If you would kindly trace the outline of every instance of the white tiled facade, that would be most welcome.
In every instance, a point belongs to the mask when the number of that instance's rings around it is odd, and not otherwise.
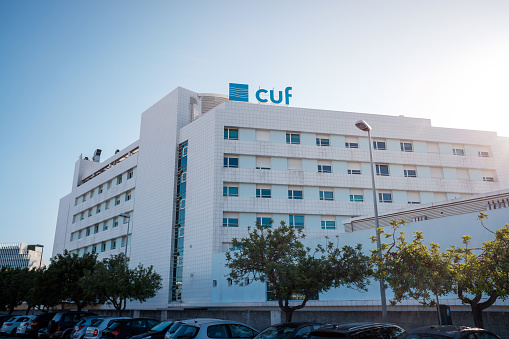
[[[382,150],[373,151],[374,161],[387,176],[377,176],[376,183],[385,203],[379,203],[380,214],[405,208],[411,203],[427,204],[507,188],[507,170],[502,166],[509,153],[509,141],[492,132],[472,131],[432,127],[430,120],[392,116],[320,110],[225,101],[224,96],[216,95],[215,108],[205,112],[204,102],[215,95],[201,95],[179,87],[143,113],[139,140],[102,162],[80,158],[76,164],[72,192],[60,201],[53,256],[66,250],[79,253],[95,251],[102,258],[125,250],[127,227],[130,233],[127,245],[131,265],[152,265],[163,278],[163,288],[156,297],[142,304],[131,304],[134,309],[156,309],[233,304],[241,300],[231,300],[232,294],[217,292],[227,284],[225,277],[215,277],[214,266],[218,264],[218,255],[228,249],[232,238],[245,236],[257,218],[272,218],[275,224],[292,220],[303,227],[308,239],[345,233],[344,220],[373,213],[368,135],[355,127],[355,122],[364,118],[371,126],[373,139]],[[265,302],[264,288],[254,286],[241,297],[242,302]],[[179,146],[187,141],[187,165],[184,179],[179,169]],[[183,212],[179,212],[180,242],[175,241],[177,218],[176,200],[178,196]],[[178,193],[177,184],[185,181],[185,198]],[[231,131],[230,140],[225,138],[225,129]],[[130,213],[130,218],[118,217],[123,213]],[[220,288],[212,286],[216,279]]]

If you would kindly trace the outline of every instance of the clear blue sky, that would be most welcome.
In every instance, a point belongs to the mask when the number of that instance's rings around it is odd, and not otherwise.
[[[0,169],[0,242],[40,243],[45,245],[45,259],[51,255],[59,199],[70,192],[75,159],[82,153],[91,155],[96,148],[103,148],[103,160],[139,137],[140,113],[179,85],[197,92],[227,94],[229,81],[270,88],[293,87],[292,106],[430,118],[435,126],[490,130],[508,137],[509,88],[509,1],[478,0],[320,1],[141,1],[120,0],[53,1],[0,1],[0,98],[2,161]]]

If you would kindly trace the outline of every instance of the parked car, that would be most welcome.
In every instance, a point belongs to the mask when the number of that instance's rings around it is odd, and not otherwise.
[[[318,323],[312,322],[286,322],[272,325],[268,327],[258,334],[254,339],[305,339],[313,329],[314,330],[317,329],[323,325]]]
[[[50,339],[70,339],[70,335],[72,331],[74,326],[78,323],[78,321],[87,316],[91,316],[96,315],[95,313],[79,311],[69,311],[63,312],[56,313],[52,319],[48,324],[48,331]]]
[[[106,328],[116,320],[123,319],[131,319],[128,317],[104,317],[106,318],[98,319],[91,324],[91,325],[87,327],[84,339],[97,339],[101,337],[102,333],[102,331]]]
[[[106,328],[102,332],[101,339],[122,339],[147,332],[153,327],[161,322],[157,320],[149,318],[134,318],[132,319],[123,319],[115,320]]]
[[[28,326],[35,317],[35,315],[30,315],[32,316],[28,316],[28,318],[24,321],[21,322],[18,326],[16,330],[16,335],[19,336],[23,336],[27,333],[26,332]]]
[[[46,333],[47,331],[47,327],[50,320],[55,316],[56,312],[48,312],[50,313],[45,313],[37,315],[32,319],[26,329],[24,337],[25,336],[35,339],[38,337],[38,334],[41,329],[46,328]]]
[[[183,321],[181,325],[171,337],[174,339],[192,339],[227,338],[234,339],[232,338],[253,339],[259,332],[257,330],[239,322],[216,319],[191,319]]]
[[[386,323],[369,323],[353,322],[351,323],[345,323],[322,326],[318,329],[311,332],[308,338],[311,339],[352,338],[377,338],[382,339],[401,338],[406,333],[404,329],[394,324]]]
[[[37,334],[37,338],[40,339],[49,339],[49,333],[47,328],[40,328]]]
[[[30,316],[14,316],[5,321],[0,329],[0,335],[9,335],[13,336],[16,334],[16,330],[20,323],[21,323],[28,320]]]
[[[102,316],[89,316],[82,318],[74,327],[70,335],[70,339],[83,339],[85,334],[88,327],[93,325],[95,321],[96,321],[105,317]]]
[[[13,317],[12,315],[1,315],[0,318],[0,329],[1,327],[5,321]]]
[[[405,339],[436,338],[468,338],[491,339],[500,339],[500,337],[492,333],[481,328],[476,328],[463,326],[445,325],[431,325],[417,328],[409,331],[404,337]]]
[[[148,332],[141,334],[133,336],[129,339],[164,339],[165,335],[171,327],[171,326],[177,322],[176,320],[167,320],[158,324],[151,328]]]

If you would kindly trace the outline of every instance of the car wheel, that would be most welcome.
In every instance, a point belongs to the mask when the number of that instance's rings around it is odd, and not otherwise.
[[[11,335],[14,336],[16,335],[16,330],[18,329],[14,328],[11,332]]]

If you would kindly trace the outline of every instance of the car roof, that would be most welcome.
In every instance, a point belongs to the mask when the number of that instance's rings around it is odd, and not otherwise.
[[[321,325],[320,323],[314,322],[283,322],[285,323],[280,323],[271,325],[268,327],[285,327],[296,328],[300,326],[309,325]]]
[[[418,333],[437,334],[454,336],[455,333],[467,331],[488,332],[482,328],[470,327],[466,326],[448,325],[428,325],[430,326],[425,326],[413,329],[407,332],[410,334]]]
[[[208,318],[196,318],[194,319],[187,319],[182,321],[183,324],[190,325],[199,325],[215,323],[226,323],[231,324],[229,323],[236,324],[241,324],[238,322],[220,319]]]
[[[396,325],[389,323],[353,322],[348,323],[344,323],[332,324],[325,325],[316,330],[312,331],[311,334],[316,333],[324,332],[341,333],[350,333],[359,331],[370,328],[385,327],[400,327]]]

